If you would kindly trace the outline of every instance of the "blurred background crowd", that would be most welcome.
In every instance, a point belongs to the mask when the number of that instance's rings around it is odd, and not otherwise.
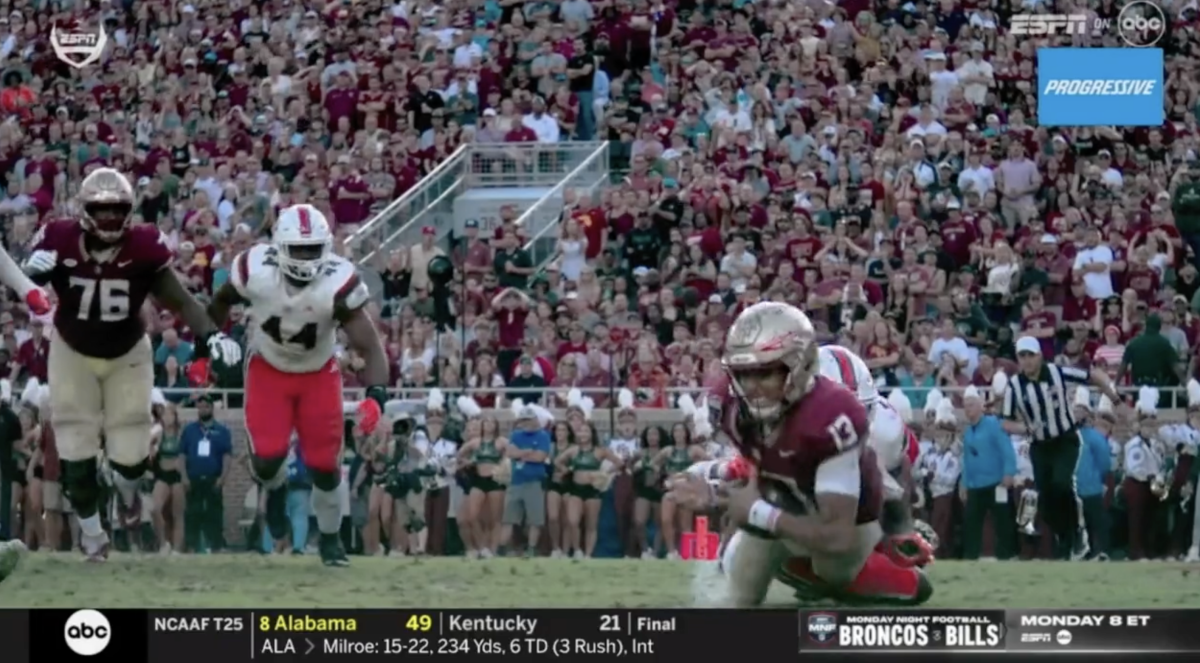
[[[1013,371],[1013,338],[1033,334],[1052,362],[1107,370],[1122,386],[1160,388],[1159,408],[1182,420],[1183,384],[1200,373],[1193,350],[1200,334],[1200,81],[1196,2],[1165,0],[1166,121],[1159,127],[1046,127],[1037,125],[1036,48],[1047,45],[1118,46],[1116,36],[1025,38],[1007,30],[1014,12],[1050,12],[1116,19],[1119,2],[887,1],[498,0],[93,2],[0,1],[0,178],[0,218],[5,244],[18,260],[40,222],[72,216],[72,191],[89,168],[104,164],[127,171],[139,190],[138,220],[158,225],[178,253],[177,268],[202,298],[225,280],[233,255],[266,236],[279,208],[308,202],[325,211],[343,237],[364,226],[464,144],[609,140],[613,181],[595,193],[564,192],[554,259],[534,261],[518,210],[502,210],[495,230],[470,222],[449,237],[432,225],[412,245],[339,247],[350,257],[373,255],[362,267],[378,296],[372,310],[386,339],[397,397],[423,403],[436,386],[454,398],[464,388],[484,410],[520,401],[562,413],[572,386],[591,400],[601,447],[620,426],[618,411],[638,412],[632,435],[676,440],[671,415],[647,429],[647,418],[694,394],[718,371],[724,331],[741,308],[764,299],[788,301],[810,313],[824,341],[845,345],[866,359],[883,389],[902,388],[918,413],[934,388],[959,407],[964,386],[989,387],[997,371]],[[193,359],[189,331],[165,311],[152,317],[163,407],[192,409],[205,388],[239,389],[241,372],[216,373]],[[33,318],[9,297],[0,313],[0,372],[16,395],[30,376],[44,380],[51,320]],[[108,34],[100,63],[78,70],[58,61],[48,40],[53,25]],[[240,505],[246,492],[208,467],[210,509]],[[440,254],[456,265],[445,290],[435,288],[427,267]],[[348,350],[341,355],[347,388],[360,386],[361,359]],[[213,526],[206,543],[176,543],[175,548],[219,548],[229,527]],[[218,397],[218,412],[241,404],[233,392]],[[36,443],[13,455],[32,469]],[[633,521],[607,505],[595,518]],[[38,513],[27,490],[13,508]],[[623,386],[633,395],[630,409],[616,402]],[[244,310],[228,331],[244,337]],[[350,482],[368,504],[371,487]],[[492,538],[466,547],[495,551]],[[667,534],[693,527],[681,517]]]

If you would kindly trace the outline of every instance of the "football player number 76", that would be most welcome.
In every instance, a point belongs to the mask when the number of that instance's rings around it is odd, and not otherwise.
[[[81,288],[78,310],[78,320],[90,320],[93,304],[98,298],[99,308],[99,319],[104,322],[115,322],[127,319],[130,314],[130,282],[125,279],[94,279],[78,277],[70,277],[69,284],[72,289]]]

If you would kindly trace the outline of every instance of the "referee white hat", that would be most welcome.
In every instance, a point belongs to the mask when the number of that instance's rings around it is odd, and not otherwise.
[[[1033,353],[1038,355],[1042,354],[1041,346],[1039,341],[1033,337],[1029,336],[1022,336],[1017,340],[1015,348],[1016,353],[1019,354],[1025,352]]]

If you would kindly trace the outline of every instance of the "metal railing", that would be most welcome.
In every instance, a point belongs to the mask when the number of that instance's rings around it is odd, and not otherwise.
[[[447,387],[441,389],[449,402],[460,395],[484,394],[489,395],[527,394],[534,392],[564,396],[571,387],[548,386],[539,388],[516,388],[510,387],[488,388],[471,388]],[[244,389],[194,389],[162,388],[162,392],[168,397],[194,397],[203,394],[219,397],[244,395]],[[624,387],[621,383],[615,383],[611,386],[597,387],[576,387],[582,394],[595,400],[613,397]],[[1186,404],[1186,387],[1164,387],[1158,389],[1163,403],[1166,396],[1174,396],[1174,403]],[[398,398],[425,398],[431,389],[391,389],[389,395]],[[674,397],[685,394],[695,396],[704,392],[705,388],[669,387],[662,390],[668,395]],[[342,394],[349,400],[362,399],[365,389],[344,389]],[[1139,387],[1118,387],[1117,391],[1124,397],[1137,398]],[[946,387],[937,389],[946,395],[961,396],[966,387]],[[905,392],[928,392],[933,389],[928,387],[912,388],[893,387],[882,390],[900,389]],[[979,389],[986,395],[991,389]]]
[[[459,147],[448,159],[440,164],[414,187],[396,199],[345,240],[345,246],[349,254],[360,265],[367,264],[382,250],[397,244],[413,245],[420,242],[422,229],[426,224],[438,227],[438,240],[449,234],[452,229],[453,213],[452,202],[466,180],[469,147],[464,145]],[[427,217],[441,213],[450,221],[445,223],[440,216],[435,216],[432,224]]]
[[[608,148],[605,141],[569,141],[553,144],[529,143],[475,144],[470,145],[469,188],[534,187],[553,187],[582,164],[590,161],[598,150]],[[604,163],[605,173],[608,164]]]
[[[438,241],[444,240],[455,228],[454,201],[461,193],[473,188],[530,187],[549,187],[557,184],[607,144],[600,141],[551,143],[474,143],[461,146],[447,160],[440,164],[414,187],[388,205],[345,240],[346,250],[359,265],[368,264],[381,252],[396,246],[410,246],[420,241],[422,228],[427,225],[435,227]]]
[[[607,143],[601,143],[596,150],[518,218],[517,224],[526,230],[530,239],[524,248],[529,252],[533,266],[539,271],[554,258],[558,251],[559,221],[568,193],[573,193],[577,200],[592,199],[608,180],[609,148]]]

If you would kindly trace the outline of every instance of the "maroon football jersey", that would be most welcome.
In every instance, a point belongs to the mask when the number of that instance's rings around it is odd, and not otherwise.
[[[817,469],[824,461],[856,447],[861,449],[859,464],[862,489],[860,494],[857,522],[861,524],[878,520],[882,509],[883,481],[874,452],[867,444],[869,433],[869,419],[865,408],[854,393],[833,381],[817,375],[809,393],[787,411],[782,422],[764,436],[753,423],[737,420],[739,410],[734,403],[723,410],[724,429],[744,456],[751,460],[759,472],[759,484],[767,495],[771,482],[815,511],[815,484]]]
[[[44,225],[34,239],[33,250],[57,251],[57,266],[49,275],[48,283],[54,288],[59,300],[54,321],[56,331],[69,346],[84,356],[112,360],[125,354],[146,334],[140,311],[158,273],[172,263],[173,253],[160,231],[153,225],[133,225],[115,248],[116,253],[110,260],[99,261],[84,249],[84,230],[77,221],[54,221]]]

